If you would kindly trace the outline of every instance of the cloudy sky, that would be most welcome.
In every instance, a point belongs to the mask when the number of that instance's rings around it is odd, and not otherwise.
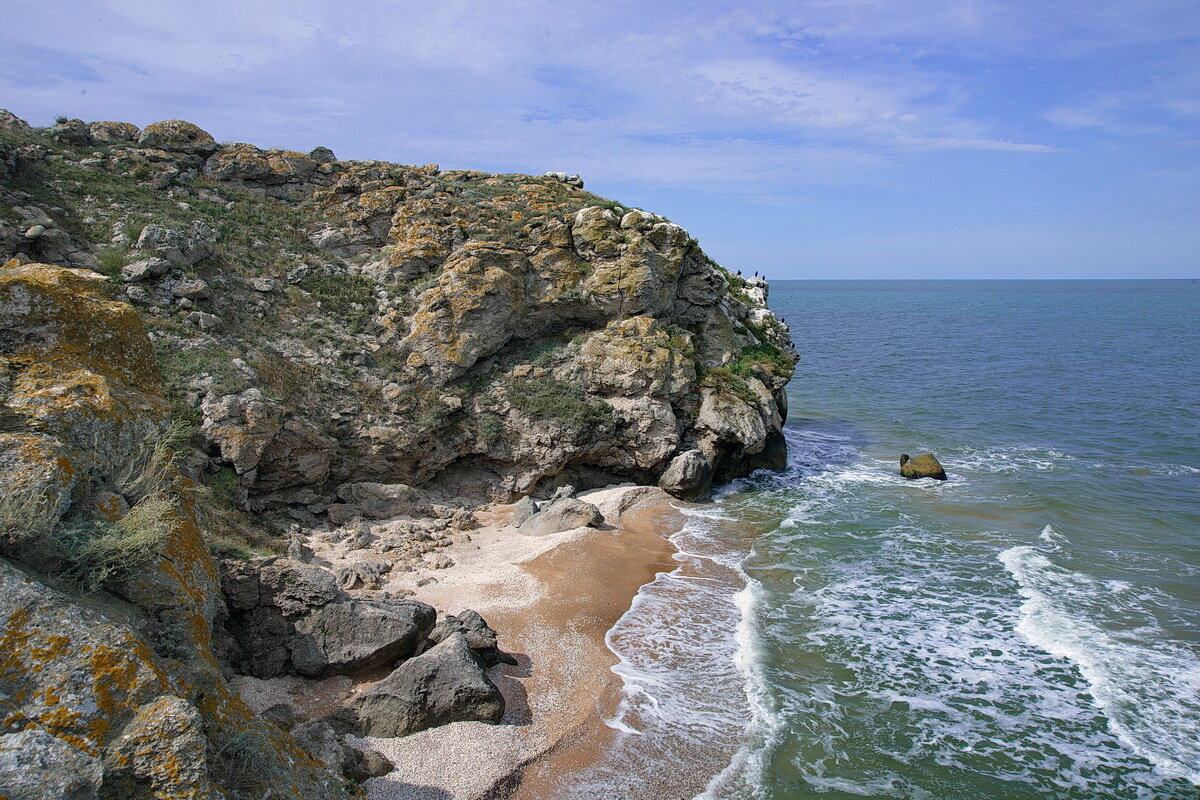
[[[867,0],[595,2],[243,0],[170,1],[5,0],[0,31],[0,104],[35,124],[49,124],[55,115],[136,122],[185,117],[219,139],[300,149],[326,144],[342,156],[507,172],[577,171],[597,193],[665,214],[689,229],[725,265],[781,278],[1200,277],[1200,4],[1193,0]]]

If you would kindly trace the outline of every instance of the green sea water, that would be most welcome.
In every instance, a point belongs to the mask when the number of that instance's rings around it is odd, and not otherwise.
[[[1188,281],[773,282],[769,304],[787,321],[803,357],[790,388],[789,467],[781,473],[760,473],[725,488],[715,501],[688,510],[689,523],[675,538],[679,568],[647,586],[609,637],[625,687],[621,710],[608,722],[622,733],[612,753],[563,796],[983,800],[993,798],[1200,798],[1200,284]],[[931,452],[943,461],[951,480],[906,481],[898,476],[898,455]]]

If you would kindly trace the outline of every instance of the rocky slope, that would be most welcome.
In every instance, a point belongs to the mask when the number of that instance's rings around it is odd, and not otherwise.
[[[784,387],[796,361],[784,327],[766,308],[766,283],[728,272],[708,259],[684,230],[660,217],[595,197],[572,175],[499,175],[337,159],[322,147],[308,154],[221,144],[189,122],[169,121],[149,126],[70,120],[39,130],[0,110],[0,658],[0,795],[11,797],[349,797],[353,780],[384,771],[379,755],[347,745],[339,733],[373,731],[396,735],[458,719],[499,720],[504,702],[483,670],[506,658],[478,615],[442,618],[431,607],[374,590],[388,570],[446,566],[439,549],[473,526],[476,505],[524,497],[522,533],[535,535],[595,521],[597,509],[572,497],[575,489],[625,480],[658,484],[680,497],[700,497],[717,481],[783,462]],[[263,679],[372,681],[384,667],[393,672],[329,718],[253,714],[226,682],[234,673]],[[316,565],[309,543],[337,554]]]
[[[147,320],[177,413],[201,431],[194,468],[215,475],[246,507],[302,506],[319,515],[362,482],[438,487],[446,496],[505,500],[569,481],[582,488],[623,480],[662,484],[683,497],[703,494],[711,483],[783,461],[784,388],[795,360],[785,328],[766,308],[766,282],[729,273],[710,260],[682,228],[658,216],[595,197],[570,176],[499,175],[372,162],[341,162],[323,148],[308,154],[218,143],[196,126],[171,120],[139,130],[127,124],[68,121],[38,132],[9,117],[0,162],[8,165],[1,202],[0,255],[103,271],[113,277],[115,295],[134,304]]]

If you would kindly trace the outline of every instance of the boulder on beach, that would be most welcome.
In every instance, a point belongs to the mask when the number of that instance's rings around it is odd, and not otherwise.
[[[362,735],[381,737],[402,736],[453,722],[464,721],[499,722],[504,713],[504,699],[499,690],[489,678],[461,632],[455,632],[427,652],[403,663],[387,677],[352,701],[351,707]]]
[[[900,472],[902,476],[909,479],[928,478],[939,480],[947,480],[947,475],[942,465],[932,453],[926,453],[915,458],[903,453],[900,458]]]
[[[308,676],[325,676],[335,674],[348,674],[378,667],[412,656],[434,625],[436,613],[432,607],[417,601],[385,601],[352,600],[325,606],[295,621],[296,638],[291,644],[292,658],[296,673]]]
[[[603,523],[603,517],[596,506],[573,497],[567,496],[554,499],[542,505],[539,511],[526,519],[517,529],[523,534],[533,536],[540,536],[558,533],[581,527],[590,527]]]

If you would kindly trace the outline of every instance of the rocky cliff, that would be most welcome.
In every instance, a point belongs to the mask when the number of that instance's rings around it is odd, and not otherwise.
[[[495,635],[478,616],[439,621],[429,606],[368,591],[393,564],[447,562],[436,550],[473,525],[471,509],[483,502],[554,496],[526,510],[544,527],[580,504],[564,484],[656,483],[680,497],[700,497],[716,482],[783,462],[784,391],[796,360],[785,327],[766,309],[767,285],[715,265],[679,225],[589,194],[574,175],[495,175],[339,159],[322,147],[307,154],[217,142],[193,124],[171,120],[139,129],[127,123],[66,121],[39,130],[0,110],[0,778],[0,795],[23,797],[347,797],[371,758],[341,742],[326,722],[268,724],[229,689],[230,675],[350,676],[391,664],[396,669],[338,723],[393,735],[456,719],[498,720],[503,701],[481,670],[498,659]],[[307,563],[317,535],[367,559],[333,572]],[[421,689],[431,674],[455,676],[446,699]]]
[[[657,483],[682,496],[698,496],[717,481],[783,462],[784,389],[795,360],[786,328],[766,309],[766,282],[732,274],[709,259],[685,230],[661,217],[598,198],[571,176],[498,175],[376,162],[342,162],[323,148],[308,154],[218,143],[194,125],[171,120],[139,130],[127,124],[68,121],[36,132],[9,118],[0,163],[9,164],[0,203],[0,255],[97,270],[112,277],[114,296],[134,304],[148,323],[177,415],[193,423],[208,463],[193,460],[203,474],[218,474],[248,508],[302,505],[318,514],[341,500],[338,488],[365,482],[439,487],[447,496],[505,500],[567,481],[586,487],[621,480]]]

